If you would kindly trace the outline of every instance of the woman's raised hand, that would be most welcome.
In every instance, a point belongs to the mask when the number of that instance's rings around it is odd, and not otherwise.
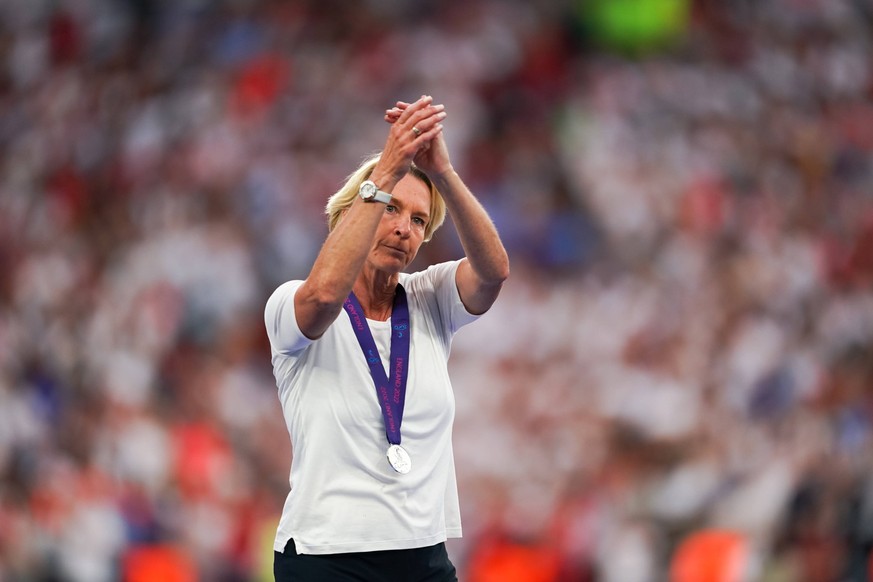
[[[413,162],[429,175],[433,172],[441,172],[451,168],[446,147],[442,135],[442,121],[446,116],[445,108],[442,104],[434,105],[431,96],[424,96],[412,103],[398,101],[395,106],[385,111],[385,120],[392,125],[383,159],[388,151],[389,144],[401,146],[402,153],[409,157],[402,174],[405,174],[409,167],[409,162]]]

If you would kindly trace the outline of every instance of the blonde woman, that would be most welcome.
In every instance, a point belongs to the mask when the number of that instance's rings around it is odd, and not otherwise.
[[[509,274],[509,258],[489,217],[452,166],[443,135],[444,108],[425,95],[413,103],[399,102],[384,115],[391,128],[381,154],[366,161],[327,202],[330,232],[306,279],[284,282],[267,301],[265,316],[274,372],[292,445],[291,486],[276,535],[274,571],[277,581],[371,580],[453,581],[458,579],[445,548],[445,539],[462,535],[451,439],[455,403],[447,367],[452,335],[490,308]],[[448,210],[467,256],[413,273],[403,272],[442,223]]]

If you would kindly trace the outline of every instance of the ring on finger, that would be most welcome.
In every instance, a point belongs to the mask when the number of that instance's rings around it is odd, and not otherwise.
[[[417,137],[421,135],[421,130],[414,126],[412,127],[412,131],[415,135]]]

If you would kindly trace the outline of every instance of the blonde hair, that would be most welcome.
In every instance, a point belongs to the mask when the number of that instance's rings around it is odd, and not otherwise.
[[[329,232],[333,230],[339,222],[344,211],[350,207],[358,195],[358,191],[361,184],[370,177],[381,156],[381,152],[365,159],[359,167],[348,176],[344,185],[328,199],[325,210],[328,217]],[[431,200],[429,212],[430,218],[425,228],[424,241],[429,241],[437,229],[443,224],[446,214],[446,205],[441,195],[433,183],[423,171],[414,165],[411,165],[410,174],[419,179],[427,186],[431,196]]]

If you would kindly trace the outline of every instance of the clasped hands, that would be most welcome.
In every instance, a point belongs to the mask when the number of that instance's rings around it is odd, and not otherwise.
[[[433,98],[427,94],[412,103],[398,101],[395,106],[385,111],[384,120],[392,125],[382,157],[383,161],[394,167],[394,171],[404,174],[409,170],[409,163],[413,163],[429,176],[433,178],[441,174],[451,171],[452,167],[443,135],[442,121],[446,118],[445,106],[441,104],[433,104]]]

